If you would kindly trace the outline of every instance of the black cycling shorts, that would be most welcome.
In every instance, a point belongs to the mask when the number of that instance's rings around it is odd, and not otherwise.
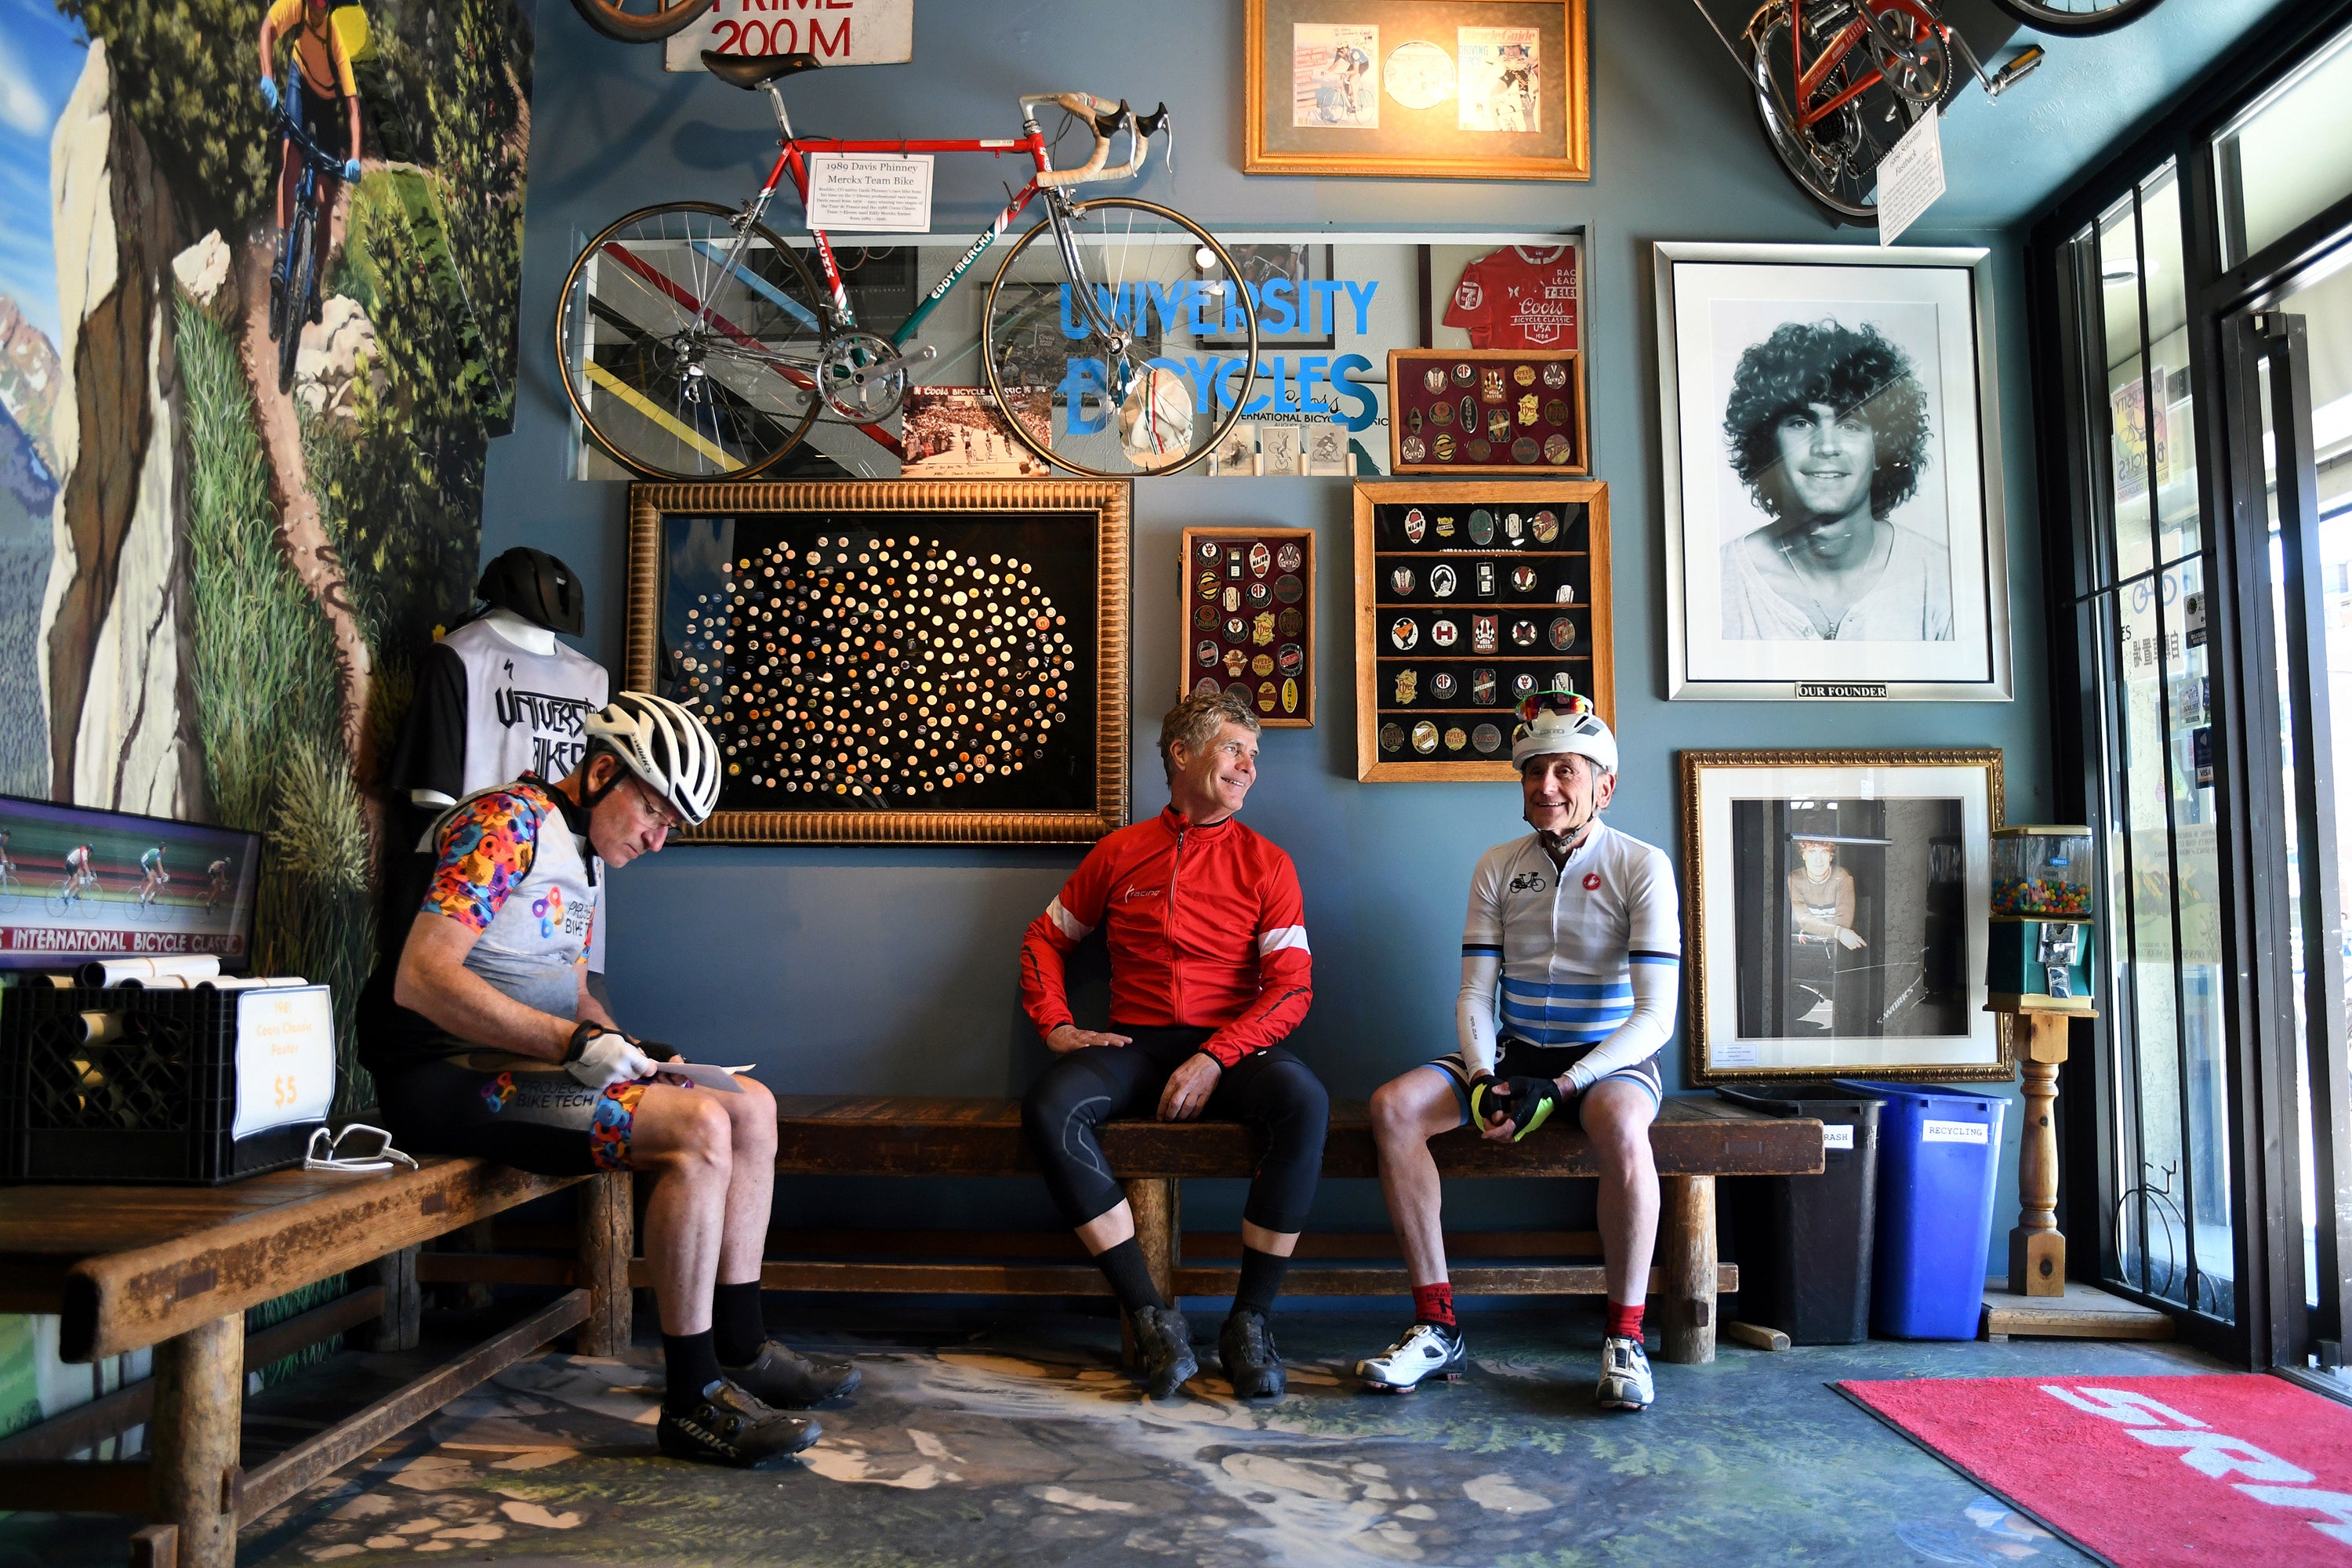
[[[1539,1077],[1556,1079],[1598,1046],[1542,1047],[1507,1034],[1499,1040],[1495,1075],[1498,1077]],[[1461,1052],[1456,1051],[1423,1065],[1445,1074],[1454,1092],[1463,1126],[1469,1122],[1471,1072]],[[1661,1072],[1655,1055],[1602,1076],[1594,1084],[1624,1080],[1633,1081],[1650,1094],[1654,1109],[1662,1102],[1663,1089]],[[1577,1107],[1581,1126],[1582,1096]]]
[[[305,80],[296,74],[292,110],[295,119],[321,150],[341,164],[355,155],[350,146],[350,126],[344,100],[341,95],[321,96],[312,92]]]
[[[477,1051],[440,1059],[415,1060],[376,1076],[381,1110],[396,1145],[407,1152],[482,1157],[538,1174],[566,1175],[629,1168],[635,1113],[650,1079],[621,1083],[598,1090],[584,1086],[562,1067],[495,1051]]]

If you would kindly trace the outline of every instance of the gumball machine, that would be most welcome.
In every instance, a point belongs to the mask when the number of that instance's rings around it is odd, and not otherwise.
[[[2086,827],[2031,826],[2000,828],[1991,834],[1987,982],[1991,1010],[2016,1014],[2037,1013],[2094,1015],[2094,857],[2091,835]]]

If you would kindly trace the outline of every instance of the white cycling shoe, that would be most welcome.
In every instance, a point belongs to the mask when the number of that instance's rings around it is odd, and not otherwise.
[[[1596,1400],[1602,1409],[1634,1411],[1645,1410],[1654,1400],[1652,1373],[1642,1341],[1631,1337],[1612,1336],[1605,1339],[1601,1354],[1601,1370],[1596,1391]]]
[[[1459,1381],[1466,1365],[1465,1342],[1459,1329],[1416,1321],[1401,1339],[1378,1356],[1359,1361],[1354,1371],[1372,1391],[1386,1393],[1410,1392],[1431,1376],[1451,1383]]]

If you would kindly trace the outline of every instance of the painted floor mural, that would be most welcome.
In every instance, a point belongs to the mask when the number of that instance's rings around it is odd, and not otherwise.
[[[1729,1347],[1711,1367],[1659,1367],[1660,1406],[1641,1416],[1603,1415],[1590,1404],[1601,1321],[1579,1306],[1565,1321],[1524,1310],[1468,1320],[1477,1372],[1463,1384],[1393,1399],[1361,1394],[1343,1369],[1395,1325],[1366,1313],[1286,1313],[1277,1320],[1292,1394],[1272,1406],[1244,1407],[1210,1366],[1183,1400],[1148,1405],[1117,1368],[1117,1327],[1103,1318],[864,1312],[825,1316],[799,1342],[858,1357],[865,1385],[852,1402],[819,1412],[825,1436],[796,1464],[745,1474],[650,1458],[659,1356],[646,1346],[622,1361],[550,1355],[518,1366],[275,1514],[243,1540],[247,1568],[374,1564],[426,1553],[450,1563],[945,1565],[1182,1563],[1222,1568],[1339,1568],[1399,1563],[1553,1568],[1726,1563],[2054,1565],[2090,1562],[1849,1404],[1826,1385],[1837,1378],[2101,1373],[2125,1376],[2212,1369],[2205,1358],[2174,1347],[2017,1342],[2003,1345],[1878,1343],[1768,1355]],[[250,1401],[247,1451],[293,1442],[410,1363],[347,1353],[320,1372]],[[0,1521],[0,1568],[119,1563],[126,1526],[119,1520],[22,1515]]]

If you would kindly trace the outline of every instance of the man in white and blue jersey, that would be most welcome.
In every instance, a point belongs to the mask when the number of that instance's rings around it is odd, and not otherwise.
[[[1665,854],[1599,821],[1617,785],[1615,738],[1581,695],[1551,691],[1528,699],[1513,749],[1531,834],[1488,849],[1473,871],[1457,1004],[1457,1051],[1384,1084],[1370,1103],[1383,1190],[1413,1287],[1415,1322],[1397,1343],[1356,1368],[1374,1390],[1407,1392],[1430,1376],[1457,1381],[1467,1356],[1454,1310],[1442,1239],[1440,1181],[1427,1140],[1474,1121],[1487,1140],[1521,1140],[1573,1104],[1600,1165],[1599,1218],[1606,1268],[1608,1319],[1597,1397],[1603,1408],[1642,1410],[1654,1396],[1640,1327],[1659,1210],[1659,1184],[1648,1136],[1662,1094],[1656,1054],[1671,1035],[1680,961],[1679,902],[1673,868]]]

